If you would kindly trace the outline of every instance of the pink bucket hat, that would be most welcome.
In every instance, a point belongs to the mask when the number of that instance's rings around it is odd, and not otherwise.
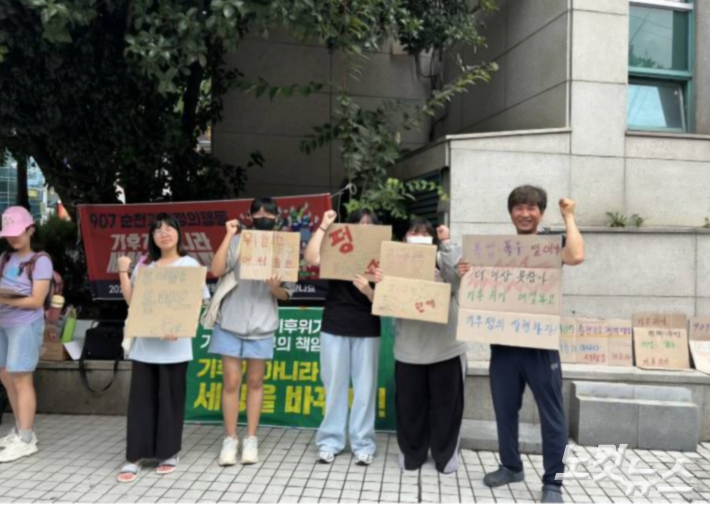
[[[0,237],[16,237],[22,235],[28,227],[34,225],[34,220],[30,213],[23,207],[19,206],[13,206],[5,210],[2,215],[2,229],[0,232]]]

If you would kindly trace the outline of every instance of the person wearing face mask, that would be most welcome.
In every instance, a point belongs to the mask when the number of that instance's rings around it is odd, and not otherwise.
[[[219,277],[229,271],[234,271],[239,283],[222,301],[210,341],[209,353],[222,355],[223,377],[222,407],[226,434],[219,457],[218,463],[222,466],[235,465],[237,461],[238,441],[237,430],[242,374],[242,360],[246,360],[247,371],[246,375],[247,395],[246,403],[247,421],[247,432],[242,451],[242,464],[253,464],[258,462],[258,444],[257,433],[263,401],[263,383],[266,361],[273,358],[274,336],[279,327],[278,301],[289,300],[296,288],[294,283],[281,282],[280,277],[275,275],[265,281],[239,280],[240,266],[238,260],[240,238],[238,219],[226,223],[227,232],[221,245],[215,254],[210,270],[214,276]],[[250,217],[256,230],[270,231],[275,229],[278,215],[277,203],[269,197],[254,199],[250,207]]]
[[[459,465],[460,433],[463,418],[464,400],[464,386],[467,367],[466,344],[456,340],[458,308],[458,292],[460,281],[456,268],[462,257],[461,247],[451,242],[448,227],[439,226],[436,232],[430,222],[422,219],[413,219],[410,224],[404,240],[408,243],[419,244],[435,244],[438,248],[435,272],[436,281],[451,283],[451,298],[448,324],[440,324],[401,319],[397,319],[394,350],[395,358],[395,399],[397,438],[400,449],[399,464],[403,470],[418,470],[427,460],[430,451],[438,472],[446,474],[456,471]],[[375,281],[380,281],[384,275],[377,269]]]
[[[321,332],[320,374],[326,393],[325,415],[316,437],[316,443],[319,448],[318,463],[329,464],[344,450],[348,433],[356,465],[365,466],[372,464],[376,448],[375,424],[378,363],[381,329],[380,318],[372,314],[373,287],[362,275],[355,275],[354,282],[330,280],[324,307]],[[320,226],[314,233],[307,247],[304,258],[312,266],[320,265],[320,250],[328,228],[335,222],[337,215],[335,211],[327,211]],[[370,210],[362,209],[351,213],[347,223],[365,225],[378,224],[377,216]],[[351,410],[348,414],[349,390],[351,378],[353,387],[353,400]]]

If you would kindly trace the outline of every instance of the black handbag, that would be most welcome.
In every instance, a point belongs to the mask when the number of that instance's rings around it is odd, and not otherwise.
[[[85,340],[81,356],[79,362],[80,376],[85,387],[90,391],[97,394],[102,393],[109,389],[113,383],[118,370],[119,363],[123,358],[123,351],[122,347],[123,337],[123,321],[100,321],[86,331]],[[89,383],[85,364],[85,360],[105,360],[114,361],[113,374],[110,380],[106,386],[99,390],[92,388]]]

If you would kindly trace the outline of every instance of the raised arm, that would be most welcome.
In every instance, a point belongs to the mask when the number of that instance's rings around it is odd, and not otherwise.
[[[239,228],[239,221],[235,219],[229,221],[225,224],[226,232],[224,239],[214,256],[210,267],[210,271],[215,277],[220,277],[227,272],[227,265],[229,250],[232,242]]]
[[[311,266],[320,266],[320,252],[323,239],[327,230],[335,221],[337,214],[335,211],[331,210],[325,213],[321,224],[313,234],[306,248],[304,255],[304,260]]]
[[[559,201],[560,210],[566,226],[566,243],[562,253],[562,259],[564,264],[572,266],[581,264],[585,260],[584,247],[584,242],[581,234],[576,224],[574,213],[576,205],[574,201],[568,198],[564,198]]]

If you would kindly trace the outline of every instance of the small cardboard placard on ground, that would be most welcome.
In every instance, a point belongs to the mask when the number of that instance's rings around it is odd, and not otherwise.
[[[683,314],[646,313],[638,313],[632,315],[633,328],[644,328],[648,329],[652,328],[669,329],[687,329],[687,316]]]
[[[459,308],[457,339],[464,341],[516,346],[553,350],[559,350],[560,332],[560,316],[514,313],[474,310]]]
[[[576,318],[576,363],[588,365],[608,365],[609,350],[607,325],[605,319]]]
[[[609,366],[633,366],[633,362],[632,321],[626,320],[607,320],[609,358]]]
[[[348,224],[333,224],[325,234],[321,247],[320,278],[325,279],[352,281],[356,275],[364,276],[370,281],[374,281],[374,270],[380,266],[381,243],[392,240],[392,231],[391,226]]]
[[[695,369],[706,374],[710,374],[710,318],[695,317],[691,319],[690,323],[689,338],[689,345]]]
[[[576,322],[574,318],[566,317],[562,317],[560,321],[560,348],[559,348],[561,363],[576,363]]]
[[[206,274],[206,267],[145,267],[138,272],[128,313],[125,330],[125,337],[140,337],[163,338],[170,335],[180,338],[187,337],[192,338],[196,334],[203,296]]]
[[[240,253],[240,278],[247,280],[264,280],[278,274],[283,282],[298,282],[298,277],[300,250],[300,234],[292,232],[283,232],[248,230],[242,233]]]
[[[652,328],[641,328],[633,327],[635,359],[637,367],[647,369],[689,369],[689,348],[686,329]]]
[[[435,276],[437,247],[433,245],[420,245],[397,242],[386,241],[381,244],[380,268],[384,276],[388,276],[428,281],[435,281]]]
[[[562,239],[561,235],[543,235],[484,236],[472,235],[463,237],[463,258],[474,267],[547,268],[562,268]]]
[[[381,282],[377,284],[373,304],[373,315],[444,324],[448,323],[451,292],[451,285],[447,283],[431,282],[427,281],[385,276]]]

